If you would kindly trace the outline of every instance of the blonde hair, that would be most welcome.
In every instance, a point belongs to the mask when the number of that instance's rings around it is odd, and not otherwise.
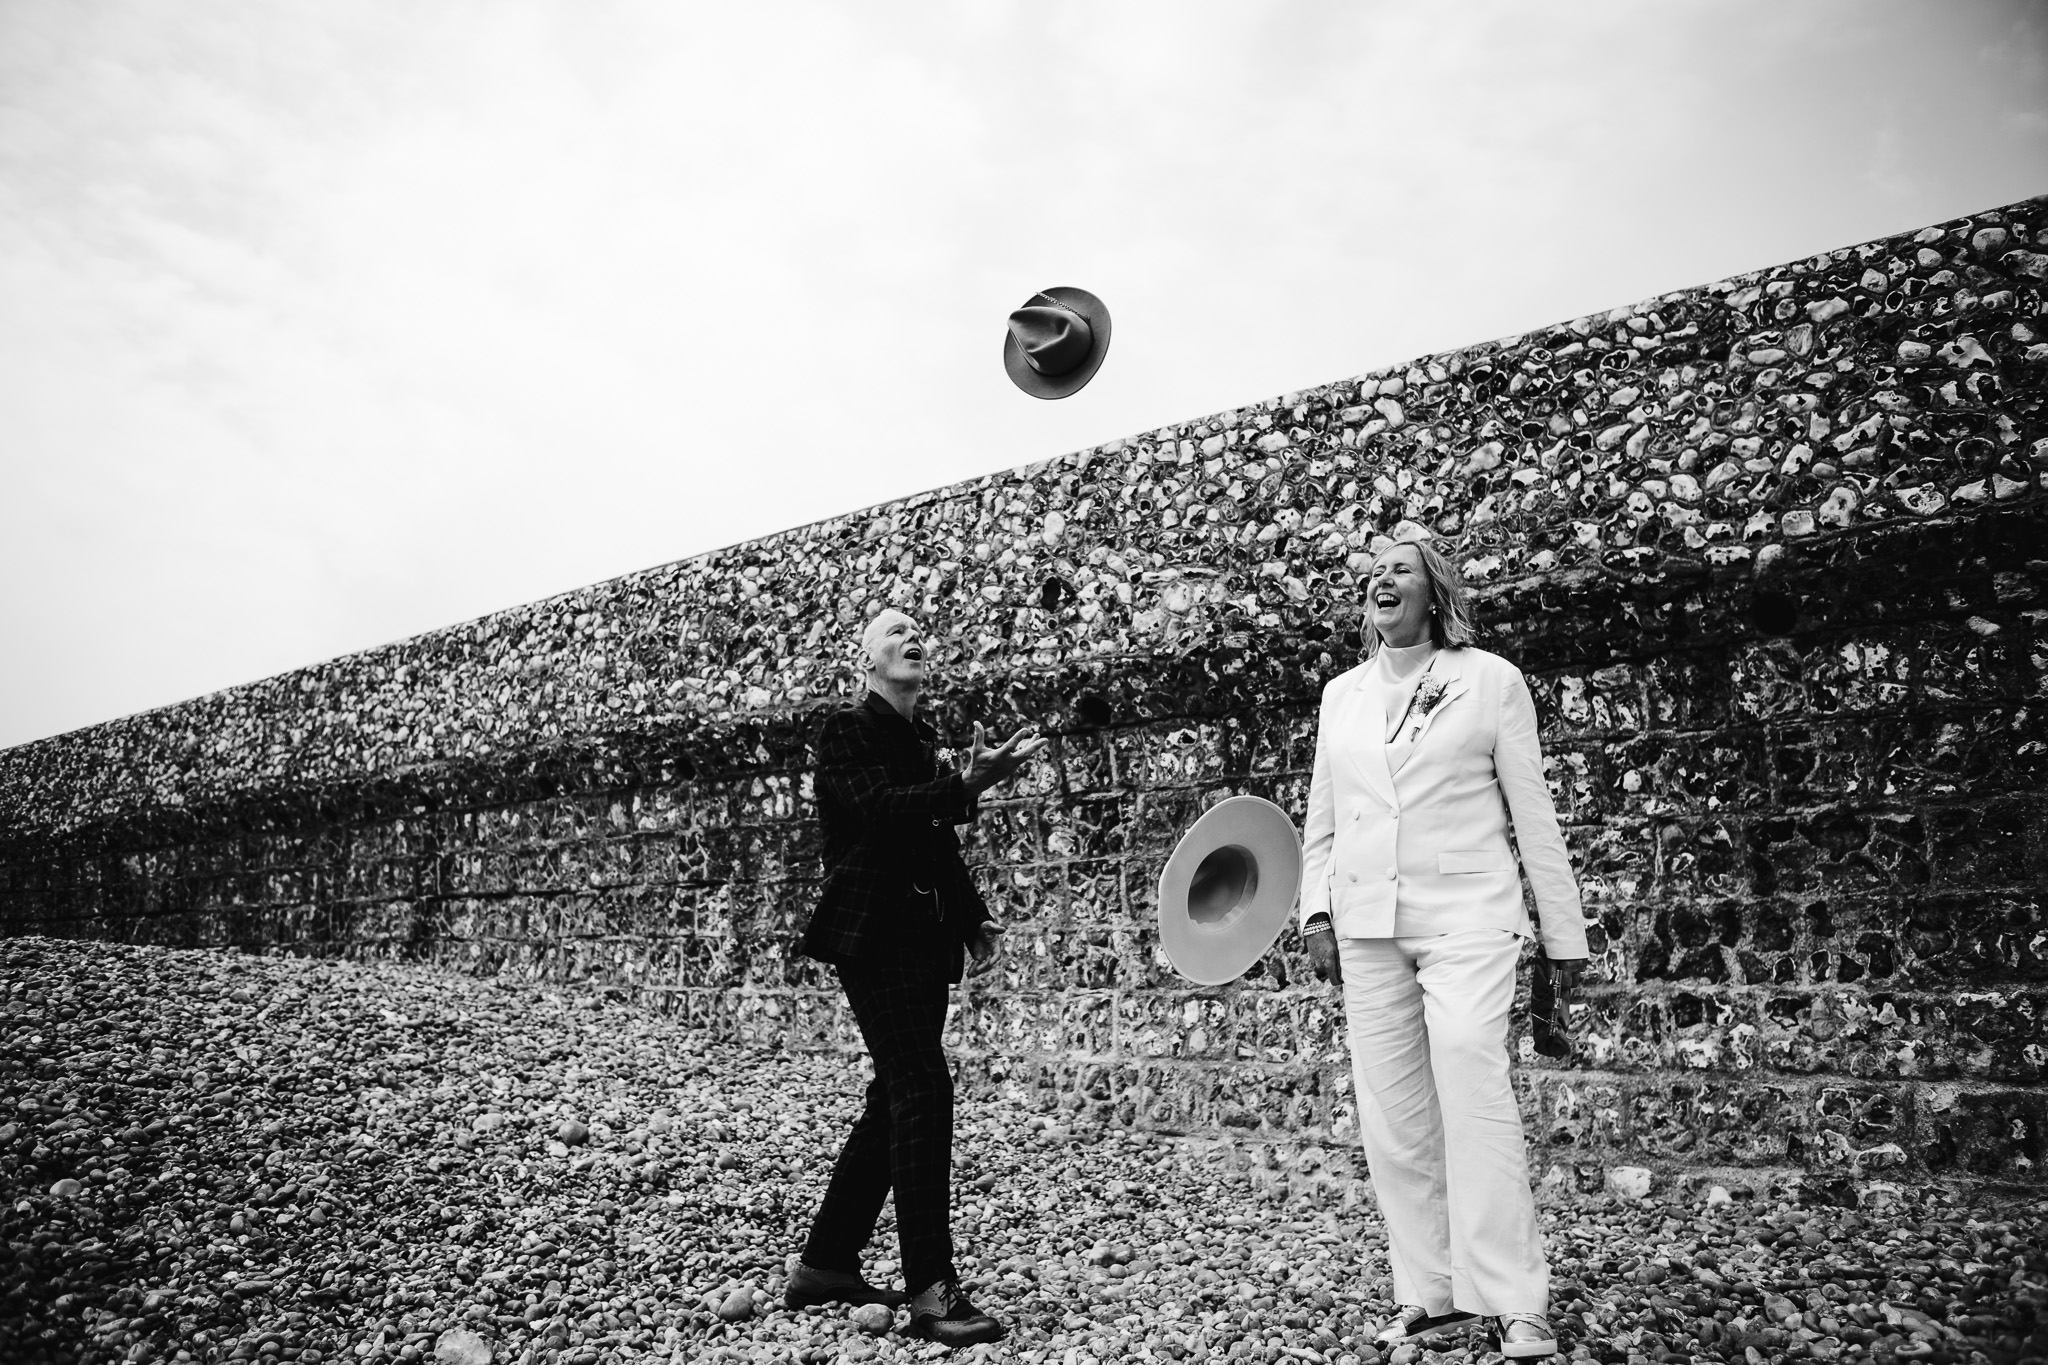
[[[1419,538],[1402,538],[1380,549],[1373,557],[1374,566],[1386,554],[1402,546],[1412,546],[1417,552],[1428,589],[1431,640],[1440,649],[1459,649],[1472,644],[1476,637],[1476,625],[1469,595],[1460,575],[1449,559],[1428,540]],[[1360,624],[1367,657],[1376,653],[1381,640],[1368,615]]]

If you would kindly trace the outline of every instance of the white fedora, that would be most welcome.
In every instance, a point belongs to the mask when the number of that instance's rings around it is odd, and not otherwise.
[[[1224,799],[1201,816],[1182,837],[1159,875],[1157,912],[1161,945],[1177,972],[1199,985],[1220,985],[1236,979],[1268,952],[1289,919],[1301,881],[1301,847],[1294,825],[1280,807],[1260,797],[1238,796]]]

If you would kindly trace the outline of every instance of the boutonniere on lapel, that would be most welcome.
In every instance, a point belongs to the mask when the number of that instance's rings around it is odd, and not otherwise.
[[[1417,740],[1426,718],[1442,702],[1447,690],[1445,681],[1432,674],[1426,674],[1419,682],[1411,699],[1409,710],[1415,721],[1408,737],[1411,744]]]

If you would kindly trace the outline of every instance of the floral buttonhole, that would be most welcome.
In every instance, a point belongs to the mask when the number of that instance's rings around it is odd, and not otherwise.
[[[1426,675],[1418,684],[1412,700],[1416,721],[1410,735],[1411,742],[1418,738],[1423,721],[1443,699],[1447,688],[1443,680],[1433,675]]]

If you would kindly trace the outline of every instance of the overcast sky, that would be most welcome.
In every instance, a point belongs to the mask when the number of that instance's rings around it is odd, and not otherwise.
[[[0,36],[0,747],[183,699],[765,533],[1431,352],[1485,340],[2048,191],[2048,3],[1985,0],[1626,3],[731,3],[607,0],[4,1]],[[1058,403],[1023,396],[1000,367],[1004,315],[1041,286],[1088,287],[1113,311],[1115,344],[1090,387]]]

